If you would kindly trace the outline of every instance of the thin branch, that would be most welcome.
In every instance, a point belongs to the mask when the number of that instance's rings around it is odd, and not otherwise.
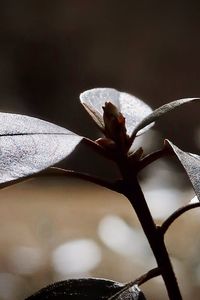
[[[93,183],[111,190],[117,192],[119,192],[119,186],[118,181],[112,182],[107,181],[97,177],[90,175],[90,174],[78,172],[70,170],[66,170],[61,168],[56,167],[52,167],[38,173],[30,175],[31,176],[21,178],[11,181],[0,184],[0,189],[2,189],[8,187],[17,183],[23,182],[27,180],[39,177],[44,177],[59,176],[70,177],[84,180]]]
[[[137,285],[139,286],[143,284],[149,280],[162,274],[161,273],[159,269],[160,268],[155,268],[151,270],[137,278],[137,279],[126,284],[125,285],[120,291],[110,297],[108,300],[112,300],[117,299],[118,296],[120,296],[120,294],[132,287],[132,286]]]
[[[137,284],[139,286],[143,284],[149,280],[153,278],[161,275],[160,269],[158,268],[159,267],[155,268],[149,271],[141,276],[137,279],[135,280],[134,284]]]
[[[196,202],[196,203],[189,204],[185,206],[184,206],[177,210],[165,220],[160,228],[161,233],[164,235],[172,223],[179,217],[184,213],[190,210],[195,208],[200,207],[200,202]]]
[[[141,170],[153,162],[165,156],[171,155],[172,154],[165,146],[164,148],[157,151],[151,153],[142,158],[139,163],[138,167],[139,171]]]

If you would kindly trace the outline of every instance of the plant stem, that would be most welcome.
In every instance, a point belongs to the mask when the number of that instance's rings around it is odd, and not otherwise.
[[[182,300],[182,296],[181,296],[177,281],[174,273],[164,241],[164,237],[159,229],[155,224],[147,204],[140,186],[137,179],[136,174],[133,174],[133,170],[129,166],[126,160],[118,164],[120,168],[123,177],[122,186],[122,193],[128,198],[136,213],[152,250],[156,260],[162,276],[165,283],[168,294],[170,300]]]
[[[192,203],[182,207],[177,210],[165,220],[160,228],[161,231],[163,235],[164,235],[172,223],[179,217],[184,213],[190,210],[195,208],[200,207],[200,202],[196,202],[198,203]]]
[[[165,156],[169,155],[173,155],[173,153],[171,153],[168,149],[164,148],[154,152],[147,155],[143,158],[140,160],[139,169],[140,170],[141,170],[153,162],[159,159],[159,158],[163,158]]]
[[[146,273],[137,278],[136,280],[126,283],[122,290],[121,290],[115,294],[111,296],[108,300],[112,300],[119,299],[118,297],[125,291],[132,287],[132,286],[137,285],[139,286],[151,279],[160,275],[160,271],[159,268],[155,268],[153,269],[152,269]]]

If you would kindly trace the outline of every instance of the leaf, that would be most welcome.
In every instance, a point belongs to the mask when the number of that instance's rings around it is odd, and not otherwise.
[[[6,113],[0,113],[0,183],[4,183],[10,181],[36,173],[46,168],[55,164],[69,155],[80,142],[83,138],[66,129],[45,121],[35,118],[22,115]]]
[[[129,136],[139,123],[148,115],[153,111],[149,106],[139,99],[127,93],[121,92],[111,88],[96,88],[94,89],[88,90],[84,92],[80,95],[80,100],[82,104],[87,111],[102,131],[104,130],[103,111],[102,107],[105,105],[105,102],[110,102],[115,105],[125,118],[127,133]],[[141,134],[150,128],[154,124],[152,124],[140,130],[137,135]]]
[[[183,166],[192,184],[195,191],[197,197],[200,202],[200,156],[191,153],[185,152],[180,149],[171,142],[169,140],[165,140],[165,145],[169,147],[175,154],[176,155]]]
[[[85,279],[74,279],[58,282],[48,286],[44,288],[32,296],[31,296],[25,300],[33,300],[58,299],[62,300],[73,299],[79,300],[84,299],[98,300],[102,299],[106,299],[123,288],[123,285],[109,280],[90,278]]]
[[[152,112],[152,113],[146,116],[145,117],[137,126],[134,130],[132,134],[132,136],[134,136],[138,135],[138,131],[141,131],[144,127],[148,126],[153,122],[155,121],[163,115],[180,106],[184,104],[187,104],[193,101],[200,100],[200,98],[184,98],[186,99],[181,99],[170,102],[166,104],[165,104]]]
[[[63,300],[71,299],[72,300],[80,300],[84,299],[91,300],[105,300],[109,298],[113,295],[123,290],[124,285],[117,282],[112,281],[104,279],[86,278],[88,279],[74,279],[58,282],[48,286],[42,289],[33,295],[27,298],[26,300],[46,300],[44,299],[52,300],[56,299]],[[128,300],[146,300],[140,297],[142,294],[139,289],[134,286],[133,289],[131,287],[129,290],[118,295],[117,298],[112,299],[121,300],[123,299]]]

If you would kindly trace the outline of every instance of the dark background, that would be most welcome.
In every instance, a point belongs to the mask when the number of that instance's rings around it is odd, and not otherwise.
[[[20,113],[24,113],[40,117],[64,126],[81,134],[96,137],[92,125],[78,102],[79,94],[86,89],[97,87],[113,87],[119,90],[128,92],[144,100],[154,108],[169,101],[184,97],[200,96],[200,41],[199,37],[200,21],[200,6],[198,1],[98,1],[94,0],[52,1],[15,1],[9,0],[0,2],[0,88],[1,110]],[[184,107],[181,112],[174,112],[160,122],[160,126],[163,130],[163,136],[175,139],[179,146],[184,146],[192,150],[196,148],[193,132],[193,128],[198,125],[199,115],[197,105],[191,105],[189,109]]]
[[[179,98],[200,96],[200,1],[130,1],[65,0],[52,1],[32,0],[26,1],[0,0],[0,110],[30,115],[56,123],[82,135],[95,139],[99,136],[92,122],[79,103],[79,94],[85,90],[96,87],[112,87],[132,94],[142,99],[155,108],[165,103]],[[83,187],[81,183],[58,183],[54,181],[23,184],[1,193],[1,229],[0,236],[1,243],[0,264],[0,299],[4,300],[21,299],[48,283],[60,279],[50,263],[53,250],[68,239],[86,237],[97,239],[96,225],[106,212],[101,209],[106,208],[109,198],[113,206],[109,206],[108,213],[113,211],[134,228],[135,224],[130,215],[130,207],[116,201],[116,196],[107,195],[89,186]],[[173,227],[168,240],[171,253],[177,260],[173,260],[186,300],[199,293],[200,279],[199,255],[200,243],[198,236],[199,216],[192,214],[187,228],[187,218],[183,219]],[[199,135],[199,104],[191,104],[169,114],[161,119],[155,127],[155,131],[148,141],[148,148],[161,147],[163,138],[169,138],[181,148],[187,151],[198,153],[200,148]],[[105,247],[103,265],[89,275],[124,281],[131,280],[145,271],[152,263],[145,263],[141,268],[141,258],[133,259],[118,255]],[[17,255],[13,263],[9,253],[21,246],[43,251],[45,262],[38,271],[30,275],[16,267]],[[68,168],[99,171],[101,175],[110,174],[109,166],[81,148],[79,154],[75,153],[65,162]],[[167,188],[177,185],[184,195],[182,203],[191,197],[191,190],[186,190],[185,181],[177,181],[176,169],[171,173],[164,174],[167,165],[161,165],[159,173],[155,168],[146,174],[151,175],[148,187],[159,183],[160,178]],[[153,285],[147,288],[149,299],[165,299],[164,289],[158,280]],[[37,226],[41,227],[43,234],[38,234]],[[88,206],[88,211],[82,199],[83,195]],[[74,206],[67,207],[71,200]],[[24,265],[31,259],[27,256]],[[85,214],[83,221],[82,206]],[[167,179],[171,183],[166,185]],[[23,267],[23,254],[21,260]],[[95,211],[90,211],[91,206]]]

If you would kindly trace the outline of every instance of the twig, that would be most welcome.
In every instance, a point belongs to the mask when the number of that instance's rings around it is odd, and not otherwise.
[[[159,159],[165,156],[173,154],[174,153],[171,153],[168,149],[164,147],[164,148],[157,151],[151,153],[142,158],[139,163],[138,167],[139,171],[146,167],[146,166]]]
[[[108,300],[112,300],[116,299],[119,295],[128,289],[135,285],[137,285],[139,286],[143,284],[149,280],[160,275],[161,275],[159,268],[155,268],[142,275],[135,280],[127,283],[123,288],[123,289],[118,292],[110,297]]]
[[[188,211],[197,207],[200,207],[200,202],[196,202],[198,203],[194,203],[184,206],[177,210],[164,221],[160,228],[161,233],[164,235],[172,223],[179,217],[184,213]]]

